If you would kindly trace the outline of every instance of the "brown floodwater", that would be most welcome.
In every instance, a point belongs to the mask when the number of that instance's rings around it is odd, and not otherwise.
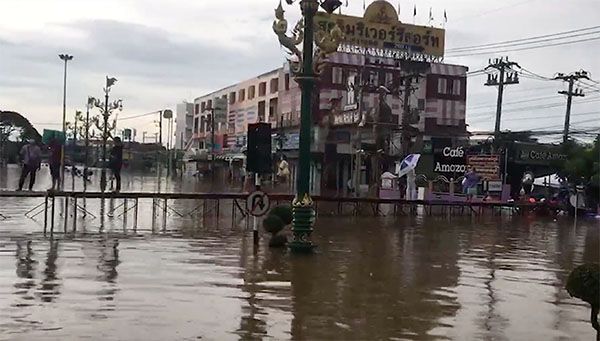
[[[434,216],[396,217],[319,217],[313,237],[318,252],[307,256],[292,255],[286,250],[269,250],[265,234],[257,250],[253,245],[251,227],[242,220],[231,221],[224,212],[221,219],[169,215],[167,229],[150,229],[152,201],[140,203],[140,228],[134,232],[118,217],[106,217],[105,228],[99,229],[99,219],[81,219],[77,233],[43,236],[40,215],[31,220],[23,215],[42,199],[0,199],[0,213],[8,218],[0,221],[0,340],[265,340],[594,340],[595,334],[589,322],[589,306],[569,296],[564,287],[569,271],[580,263],[599,261],[599,220],[580,220],[576,227],[568,217],[557,221],[526,217],[438,217]],[[157,183],[152,176],[128,175],[125,188],[151,191]],[[204,188],[203,181],[164,181],[165,190]],[[0,174],[0,188],[13,188],[15,168]],[[192,202],[174,202],[171,207],[178,212],[190,212],[197,204]],[[100,203],[89,200],[85,208],[97,215]],[[40,188],[48,184],[42,175]]]

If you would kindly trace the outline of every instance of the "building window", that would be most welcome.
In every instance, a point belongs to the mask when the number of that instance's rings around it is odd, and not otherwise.
[[[239,101],[241,102],[245,100],[245,89],[240,89],[239,92]]]
[[[455,96],[460,96],[461,94],[461,80],[459,79],[454,79],[451,84],[452,84],[451,94]]]
[[[347,99],[346,104],[349,105],[353,105],[356,103],[355,84],[357,75],[354,73],[350,73],[347,77],[347,90],[348,88],[347,95]]]
[[[289,91],[290,89],[290,74],[288,73],[286,73],[284,77],[284,87],[285,91]]]
[[[269,102],[269,121],[275,119],[277,115],[278,107],[278,99],[276,98],[271,98]]]
[[[438,94],[448,94],[448,83],[446,78],[439,78],[438,81]]]
[[[385,73],[385,81],[384,86],[389,87],[393,86],[393,74],[391,73]]]
[[[429,74],[431,75],[427,75],[427,80],[426,87],[427,89],[426,98],[434,98],[450,100],[455,100],[466,101],[466,77]]]
[[[266,122],[266,116],[265,118],[266,109],[266,105],[265,101],[260,101],[258,104],[258,122]]]
[[[204,112],[206,108],[206,102],[202,101],[204,102],[201,102],[201,107],[200,112]]]
[[[194,127],[193,131],[196,132],[198,132],[199,126],[199,118],[197,117],[195,118],[194,119]]]
[[[254,85],[253,85],[248,88],[248,99],[251,100],[255,97],[255,95],[256,89]]]
[[[273,94],[277,92],[278,92],[278,85],[279,79],[277,78],[272,78],[270,82],[270,93]]]
[[[212,100],[208,100],[206,106],[207,111],[208,109],[212,109],[213,108],[212,104]]]
[[[418,109],[422,111],[425,110],[425,99],[418,99]]]
[[[236,101],[236,92],[231,92],[229,95],[229,104],[234,104]]]
[[[195,114],[199,114],[200,106],[199,104],[195,104],[194,110]]]
[[[266,82],[261,82],[259,85],[259,97],[265,96],[266,94]]]

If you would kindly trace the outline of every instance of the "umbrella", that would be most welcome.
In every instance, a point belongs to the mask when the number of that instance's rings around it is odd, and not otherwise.
[[[421,155],[419,154],[409,154],[400,164],[399,168],[397,169],[398,175],[397,175],[399,178],[407,174],[412,170],[416,168]]]

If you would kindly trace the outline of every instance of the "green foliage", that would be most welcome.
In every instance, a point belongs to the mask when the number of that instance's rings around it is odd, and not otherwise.
[[[271,214],[269,214],[263,221],[263,226],[267,232],[268,232],[274,235],[281,231],[285,226],[286,225],[282,219],[278,216]]]
[[[284,205],[273,207],[268,215],[274,215],[278,217],[287,225],[291,224],[293,220],[293,216],[292,209],[290,206]]]
[[[596,263],[594,264],[584,264],[577,267],[571,272],[567,280],[566,288],[570,295],[578,298],[596,307],[600,306],[600,265]]]
[[[574,142],[570,142],[563,147],[569,158],[563,163],[561,171],[558,173],[560,177],[567,179],[572,183],[580,183],[598,186],[600,179],[600,166],[599,162],[600,154],[600,140],[597,138],[593,144],[587,145],[578,144]]]

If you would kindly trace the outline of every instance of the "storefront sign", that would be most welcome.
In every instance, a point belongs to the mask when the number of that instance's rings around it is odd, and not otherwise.
[[[463,175],[466,171],[466,160],[465,153],[463,147],[458,147],[446,146],[441,149],[441,152],[436,152],[434,155],[434,172],[436,173],[448,175]]]
[[[343,125],[356,124],[359,122],[360,118],[359,112],[356,110],[350,110],[352,111],[347,111],[334,115],[333,120],[333,124],[334,126]]]
[[[342,44],[371,48],[404,51],[435,57],[443,57],[444,51],[445,30],[438,28],[413,25],[402,23],[398,20],[398,15],[392,5],[383,1],[375,1],[367,8],[363,17],[358,17],[318,12],[315,17],[316,29],[329,32],[336,23],[344,33]]]
[[[474,167],[476,171],[483,179],[492,180],[500,180],[500,166],[499,168],[500,156],[498,155],[469,155],[467,158],[467,163],[470,167]]]
[[[516,144],[516,149],[515,162],[525,164],[530,164],[549,165],[554,162],[559,161],[567,160],[567,155],[561,152],[559,146],[539,144]]]

